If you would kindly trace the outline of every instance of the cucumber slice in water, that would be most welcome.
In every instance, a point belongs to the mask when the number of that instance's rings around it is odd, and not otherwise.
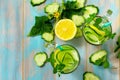
[[[99,42],[98,36],[97,38],[94,34],[88,33],[86,35],[87,40],[91,41],[92,42]]]

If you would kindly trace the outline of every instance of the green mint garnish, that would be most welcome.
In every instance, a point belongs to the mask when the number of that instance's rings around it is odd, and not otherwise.
[[[29,37],[33,37],[36,36],[41,35],[45,32],[51,32],[53,28],[52,23],[51,23],[49,18],[46,16],[39,16],[41,17],[37,16],[35,18],[35,23],[28,35]]]
[[[109,9],[107,12],[107,13],[109,16],[112,15],[113,11],[112,13],[112,10]]]

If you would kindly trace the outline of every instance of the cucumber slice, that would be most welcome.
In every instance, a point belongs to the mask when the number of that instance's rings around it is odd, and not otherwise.
[[[46,63],[48,57],[46,53],[44,52],[40,52],[36,54],[35,53],[34,60],[37,66],[41,67],[44,66],[45,62]]]
[[[102,58],[107,55],[107,52],[104,50],[100,50],[94,53],[90,56],[90,62],[94,63],[98,60]]]
[[[85,5],[86,0],[75,0],[77,1],[76,5],[76,9],[83,8]]]
[[[75,15],[73,14],[72,16],[72,20],[75,24],[76,26],[80,26],[85,22],[84,17],[79,15]]]
[[[32,6],[36,6],[41,4],[45,2],[47,0],[31,0],[31,4]]]
[[[99,41],[98,37],[93,34],[89,33],[86,33],[86,39],[92,43],[95,42],[93,43],[98,42],[99,42]]]
[[[104,68],[108,68],[109,67],[109,63],[107,59],[107,51],[105,50],[100,50],[98,51],[97,51],[90,56],[89,59],[90,63],[93,63],[94,65],[103,66]]]
[[[42,39],[43,39],[48,42],[50,42],[54,40],[54,35],[51,33],[46,32],[42,34]]]
[[[55,12],[58,12],[60,5],[57,3],[54,3],[46,5],[44,9],[45,13],[46,13],[50,15],[54,15]]]
[[[65,51],[63,50],[63,51],[58,52],[58,54],[56,55],[57,60],[61,63],[67,62],[65,61],[65,57],[67,61],[67,58],[70,58],[68,60],[70,59],[71,61],[74,61],[74,59],[71,54],[73,52],[73,50],[65,50]],[[68,56],[68,57],[67,57]]]
[[[66,4],[65,2],[66,9],[79,9],[84,7],[85,5],[86,0],[65,0]]]
[[[83,75],[83,80],[100,80],[100,78],[95,74],[91,72],[85,72]]]
[[[85,10],[83,15],[85,19],[89,18],[91,14],[96,14],[97,15],[99,11],[98,7],[97,7],[94,5],[89,5],[84,7]]]

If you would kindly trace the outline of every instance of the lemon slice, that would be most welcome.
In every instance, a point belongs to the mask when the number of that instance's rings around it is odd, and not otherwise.
[[[55,33],[58,38],[62,40],[67,41],[73,39],[75,36],[77,31],[77,27],[76,27],[74,22],[72,20],[68,19],[62,19],[59,21],[58,22],[55,26]]]

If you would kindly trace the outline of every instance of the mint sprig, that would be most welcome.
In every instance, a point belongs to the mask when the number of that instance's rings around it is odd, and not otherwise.
[[[32,26],[31,30],[28,35],[29,37],[33,37],[36,36],[41,35],[45,32],[51,32],[53,28],[52,23],[51,23],[49,18],[46,16],[39,16],[41,17],[36,16],[35,19],[35,23],[33,27]]]
[[[87,17],[85,24],[87,25],[88,24],[92,21],[93,21],[96,16],[95,12],[93,15],[92,13],[88,19]]]
[[[113,11],[109,9],[108,8],[107,13],[109,16],[112,15]]]
[[[117,42],[116,43],[117,45],[114,51],[115,52],[117,52],[120,48],[120,37],[119,35]],[[117,59],[118,57],[120,60],[120,50],[117,55]]]

